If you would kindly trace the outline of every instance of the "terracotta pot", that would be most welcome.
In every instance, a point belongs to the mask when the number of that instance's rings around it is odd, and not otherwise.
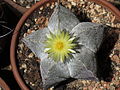
[[[32,6],[27,12],[26,11],[18,23],[16,27],[13,35],[12,38],[11,44],[10,55],[12,68],[15,78],[17,82],[21,88],[21,89],[25,90],[29,90],[30,89],[26,86],[19,73],[18,70],[16,63],[16,55],[15,57],[16,53],[16,48],[18,35],[20,30],[22,26],[26,20],[31,14],[31,13],[37,9],[39,7],[45,4],[46,3],[53,1],[58,1],[56,0],[40,0],[39,2],[34,5],[33,4],[33,8]],[[105,8],[106,8],[111,12],[120,20],[120,11],[115,7],[111,4],[104,0],[89,0],[87,1],[94,2],[99,5],[101,5]]]
[[[10,88],[8,86],[4,81],[4,79],[3,81],[1,77],[0,79],[0,87],[4,90],[10,90]]]

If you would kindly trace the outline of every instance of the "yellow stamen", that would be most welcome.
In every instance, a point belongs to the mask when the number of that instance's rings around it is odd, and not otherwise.
[[[49,54],[50,55],[48,56],[53,58],[53,60],[58,61],[65,62],[63,61],[67,58],[69,58],[69,56],[71,53],[75,53],[74,48],[76,45],[74,42],[75,37],[71,37],[71,35],[67,32],[58,30],[57,32],[53,33],[50,32],[50,33],[46,35],[47,38],[45,42],[46,45],[44,51],[45,52]]]
[[[55,48],[58,50],[62,50],[64,47],[64,43],[60,41],[56,43]]]

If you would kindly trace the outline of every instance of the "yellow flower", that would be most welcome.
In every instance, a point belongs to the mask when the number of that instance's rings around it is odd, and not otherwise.
[[[53,58],[53,60],[57,61],[61,60],[59,61],[64,62],[67,57],[68,59],[71,53],[75,53],[75,50],[74,49],[76,45],[74,41],[75,39],[75,37],[71,37],[73,36],[68,33],[70,32],[62,31],[59,30],[55,33],[51,33],[51,32],[45,36],[47,36],[47,38],[45,42],[45,48],[44,52],[46,52],[50,55],[48,56]]]

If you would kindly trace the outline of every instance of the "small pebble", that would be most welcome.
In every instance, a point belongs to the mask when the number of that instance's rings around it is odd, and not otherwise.
[[[27,35],[27,33],[24,33],[23,37],[26,37]]]
[[[51,6],[50,5],[50,3],[47,3],[47,7]]]
[[[28,58],[32,58],[34,55],[35,54],[31,53],[28,55]]]
[[[21,68],[22,67],[23,68],[27,68],[27,65],[26,64],[22,64]]]
[[[48,90],[54,90],[54,87],[52,87]]]
[[[27,69],[25,69],[24,72],[25,74],[27,71]]]
[[[30,8],[32,6],[28,5],[27,4],[26,8]]]
[[[101,86],[100,88],[102,89],[105,88]]]
[[[15,2],[16,2],[16,0],[12,0]]]
[[[119,79],[120,81],[120,77],[119,75]]]
[[[72,5],[75,6],[76,6],[76,3],[75,2],[71,2]]]
[[[53,6],[52,4],[50,8],[53,9],[54,8],[54,4]]]
[[[70,10],[72,6],[73,5],[69,4],[67,6]]]
[[[29,23],[25,23],[26,26],[29,27],[30,27],[30,24]]]
[[[0,90],[3,90],[2,86],[1,88],[0,86]]]
[[[120,60],[118,56],[116,55],[115,55],[111,58],[114,58],[112,59],[118,63],[120,63]]]
[[[29,83],[33,86],[34,86],[36,85],[31,82]]]
[[[115,69],[119,71],[120,69],[119,67],[115,67]]]
[[[22,43],[20,45],[19,43],[19,47],[21,48],[22,51],[24,47],[24,44]]]
[[[41,24],[45,21],[45,17],[41,17],[36,20],[36,24]]]
[[[41,9],[39,10],[43,10],[43,6],[39,8]]]

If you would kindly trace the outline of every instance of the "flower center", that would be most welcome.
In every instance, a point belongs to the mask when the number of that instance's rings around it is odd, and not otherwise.
[[[65,62],[63,61],[67,58],[70,58],[68,57],[72,54],[70,53],[75,53],[74,49],[76,45],[76,43],[74,41],[75,37],[73,37],[68,33],[70,32],[60,31],[59,30],[55,33],[51,33],[51,32],[45,36],[47,36],[45,43],[46,44],[45,47],[44,52],[48,53],[49,57],[51,57],[53,60],[58,61]]]
[[[60,51],[63,50],[64,46],[64,43],[60,41],[58,41],[55,46],[56,49]]]

